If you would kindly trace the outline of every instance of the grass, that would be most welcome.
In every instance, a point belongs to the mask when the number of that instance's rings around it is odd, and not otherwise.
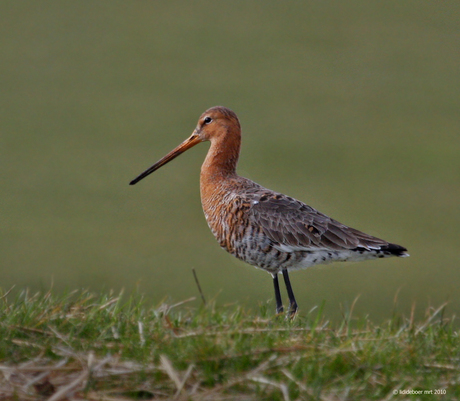
[[[211,304],[199,309],[187,309],[187,300],[175,305],[148,306],[140,296],[95,295],[83,290],[57,296],[52,293],[30,295],[26,290],[14,297],[5,293],[0,298],[0,400],[71,399],[102,400],[165,399],[192,400],[399,400],[411,398],[436,400],[460,398],[460,369],[458,332],[452,320],[443,317],[444,306],[427,310],[425,319],[419,322],[398,315],[378,326],[365,319],[354,319],[349,313],[335,328],[325,320],[320,307],[292,320],[272,314],[272,305],[261,306],[259,311],[251,311],[235,305],[218,308]],[[422,391],[417,397],[403,394],[409,390]]]

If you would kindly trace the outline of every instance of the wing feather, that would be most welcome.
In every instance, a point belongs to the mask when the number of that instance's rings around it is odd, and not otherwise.
[[[330,249],[338,250],[362,248],[367,249],[378,249],[382,246],[386,246],[389,243],[344,225],[299,201],[282,194],[267,191],[263,192],[252,193],[251,207],[249,211],[249,216],[253,223],[262,227],[263,231],[280,249],[305,250]]]

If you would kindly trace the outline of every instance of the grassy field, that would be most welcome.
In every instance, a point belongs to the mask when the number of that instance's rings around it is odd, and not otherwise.
[[[324,400],[451,400],[460,398],[459,338],[453,322],[443,316],[444,306],[427,310],[423,321],[415,322],[412,316],[404,317],[395,312],[392,319],[376,325],[364,319],[353,319],[353,307],[344,313],[341,324],[332,324],[323,318],[321,307],[315,308],[305,316],[291,320],[272,314],[273,305],[265,305],[252,312],[237,305],[219,307],[209,304],[198,309],[187,307],[189,300],[173,305],[148,306],[139,296],[94,295],[84,290],[57,297],[52,292],[31,295],[26,290],[15,297],[4,293],[0,298],[0,400],[24,400],[47,399],[52,401],[68,399],[113,400],[153,399],[158,400]],[[419,395],[407,395],[411,390]]]
[[[377,323],[390,318],[394,294],[399,291],[399,309],[409,316],[413,302],[417,302],[416,319],[422,319],[425,307],[450,301],[449,310],[460,316],[460,255],[457,248],[460,235],[460,155],[459,1],[423,2],[417,0],[374,2],[355,0],[344,2],[308,2],[267,0],[260,2],[194,0],[132,2],[114,1],[91,3],[61,0],[0,2],[0,122],[0,157],[2,168],[0,239],[0,282],[3,287],[45,292],[53,281],[55,293],[76,288],[140,291],[154,304],[168,296],[174,303],[196,294],[191,268],[196,268],[207,296],[218,294],[216,305],[237,302],[247,308],[273,297],[272,279],[221,251],[208,228],[200,206],[199,172],[208,144],[193,149],[133,188],[128,182],[191,134],[201,112],[219,103],[237,112],[244,132],[238,173],[264,186],[296,198],[347,225],[408,248],[411,258],[371,261],[292,273],[293,285],[302,314],[325,300],[324,316],[336,323],[341,320],[339,304],[348,305],[360,294],[354,313]]]

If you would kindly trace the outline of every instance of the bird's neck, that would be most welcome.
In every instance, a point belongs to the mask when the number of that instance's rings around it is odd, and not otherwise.
[[[222,211],[228,206],[227,198],[232,191],[232,183],[239,178],[236,173],[236,167],[239,155],[240,145],[240,138],[231,141],[227,140],[221,142],[217,137],[211,141],[211,145],[201,169],[200,180],[200,188],[201,200],[204,213],[209,226],[216,237],[220,241],[223,239],[221,230],[224,225],[222,218],[226,214]]]
[[[233,135],[230,137],[222,138],[217,138],[211,141],[211,145],[201,169],[201,173],[200,180],[202,185],[215,185],[218,181],[227,179],[236,175],[236,168],[239,156],[241,141],[240,135]]]

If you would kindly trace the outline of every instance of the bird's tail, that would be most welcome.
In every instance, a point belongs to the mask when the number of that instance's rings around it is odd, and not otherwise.
[[[406,248],[396,244],[389,243],[388,245],[381,246],[380,249],[381,251],[388,252],[392,255],[399,257],[407,257],[411,256],[408,253]]]

